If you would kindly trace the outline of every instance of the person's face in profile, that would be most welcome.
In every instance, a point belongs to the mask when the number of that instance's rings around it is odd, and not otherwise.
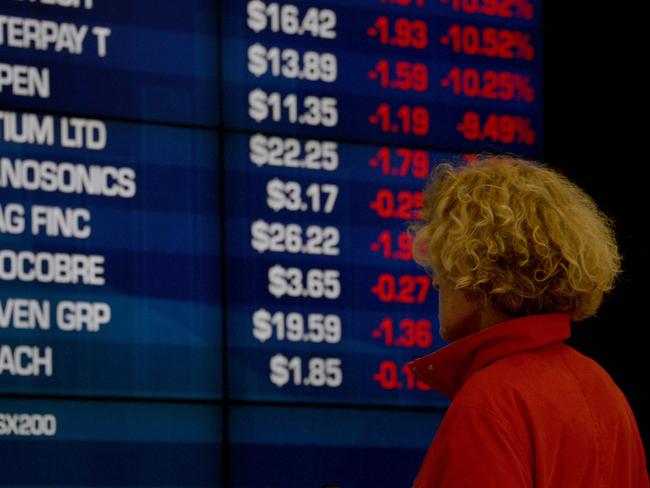
[[[438,291],[438,314],[440,327],[439,332],[441,337],[445,340],[451,342],[476,332],[480,330],[481,319],[480,308],[476,303],[471,302],[466,298],[464,293],[455,289],[453,285],[434,272],[433,281],[433,285]]]

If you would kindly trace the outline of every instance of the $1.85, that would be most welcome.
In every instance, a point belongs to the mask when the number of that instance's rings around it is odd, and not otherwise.
[[[313,357],[308,360],[305,369],[302,357],[296,356],[288,358],[282,354],[278,353],[271,358],[269,363],[270,371],[269,380],[279,388],[290,382],[296,386],[328,387],[335,388],[340,386],[343,382],[342,363],[340,358],[327,358]]]

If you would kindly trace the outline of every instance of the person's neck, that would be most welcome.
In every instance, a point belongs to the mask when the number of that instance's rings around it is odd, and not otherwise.
[[[504,322],[510,320],[514,318],[513,316],[489,307],[481,310],[480,320],[480,324],[479,329],[483,330],[493,326],[499,323]]]

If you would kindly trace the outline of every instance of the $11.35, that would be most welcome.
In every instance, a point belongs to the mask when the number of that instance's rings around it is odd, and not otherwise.
[[[284,96],[277,92],[268,93],[258,87],[250,92],[248,98],[249,107],[248,112],[249,117],[259,123],[271,118],[275,123],[285,121],[292,124],[315,126],[334,127],[338,124],[338,116],[337,99],[332,97],[306,96],[300,101],[296,94],[288,94]]]

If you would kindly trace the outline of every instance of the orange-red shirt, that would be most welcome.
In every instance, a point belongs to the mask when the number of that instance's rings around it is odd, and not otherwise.
[[[604,369],[563,342],[570,336],[570,316],[565,314],[545,314],[509,320],[456,341],[438,351],[409,363],[413,372],[434,389],[451,398],[452,402],[427,453],[414,484],[414,488],[497,488],[520,487],[553,488],[650,488],[644,450],[635,419],[627,400]]]

